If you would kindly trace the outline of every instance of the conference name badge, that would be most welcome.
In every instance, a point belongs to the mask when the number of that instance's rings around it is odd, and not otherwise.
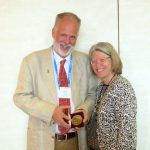
[[[58,98],[71,98],[71,88],[69,87],[60,87],[58,91]]]

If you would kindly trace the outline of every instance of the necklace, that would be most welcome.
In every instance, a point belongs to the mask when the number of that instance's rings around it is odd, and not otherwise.
[[[100,91],[98,95],[97,102],[101,101],[99,100],[101,99],[108,88],[110,84],[116,75],[117,74],[114,74],[108,83],[109,84],[105,84],[103,83],[101,87]]]
[[[108,87],[111,82],[112,82],[113,78],[117,75],[115,74],[114,74],[109,81],[108,84],[104,84],[104,85],[108,85]]]
[[[103,94],[105,92],[112,81],[113,79],[116,75],[115,73],[111,78],[109,82],[107,83],[109,84],[104,84],[103,83],[102,88]]]
[[[97,119],[97,114],[99,106],[97,105],[100,103],[101,99],[104,95],[104,94],[108,88],[110,84],[113,80],[116,75],[117,74],[114,74],[108,83],[109,84],[105,84],[103,83],[100,88],[101,88],[99,93],[97,93],[96,102],[95,101],[95,106],[94,111],[96,121]]]

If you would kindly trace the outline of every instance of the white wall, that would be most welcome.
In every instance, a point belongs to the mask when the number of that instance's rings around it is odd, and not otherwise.
[[[135,0],[129,1],[131,0],[127,0],[125,1],[121,1],[120,6],[121,12],[121,18],[120,22],[121,30],[121,56],[124,63],[124,75],[130,80],[134,87],[137,96],[138,104],[138,113],[137,117],[138,125],[138,140],[137,149],[140,150],[148,150],[150,149],[150,145],[149,141],[150,137],[150,103],[150,79],[149,81],[150,73],[150,39],[150,0]]]
[[[52,43],[51,33],[51,29],[53,26],[56,14],[65,11],[71,11],[79,15],[82,20],[81,30],[76,48],[87,53],[91,45],[99,41],[105,41],[112,42],[117,49],[117,0],[74,0],[76,1],[68,0],[13,0],[0,0],[0,149],[7,150],[11,149],[14,150],[26,150],[26,129],[28,116],[16,107],[13,103],[12,97],[16,86],[18,72],[21,61],[24,56],[33,51],[49,47]],[[138,114],[137,118],[138,124],[138,141],[137,150],[149,150],[149,145],[148,141],[150,138],[150,132],[149,128],[150,120],[150,110],[149,108],[150,104],[149,83],[150,69],[149,71],[150,62],[148,58],[150,54],[150,32],[149,28],[150,24],[150,0],[132,0],[120,1],[120,45],[121,57],[124,63],[124,71],[123,75],[127,77],[132,83],[136,93],[138,101]]]

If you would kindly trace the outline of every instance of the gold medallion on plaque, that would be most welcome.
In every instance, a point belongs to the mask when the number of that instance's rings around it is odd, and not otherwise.
[[[81,115],[74,115],[72,119],[72,124],[75,126],[77,126],[81,124],[83,119]]]
[[[84,126],[83,120],[84,118],[83,112],[76,112],[72,114],[71,115],[71,128],[79,127],[80,128]]]

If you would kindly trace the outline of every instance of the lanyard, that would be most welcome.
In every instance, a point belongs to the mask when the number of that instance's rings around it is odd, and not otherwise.
[[[54,57],[54,49],[52,49],[53,53],[53,59],[54,67],[57,78],[58,88],[60,84],[59,78],[58,71],[58,70],[55,58]],[[71,78],[72,64],[72,55],[71,53],[70,60],[69,68],[68,72],[68,76],[67,81],[68,79],[68,83],[69,87],[71,83]]]

